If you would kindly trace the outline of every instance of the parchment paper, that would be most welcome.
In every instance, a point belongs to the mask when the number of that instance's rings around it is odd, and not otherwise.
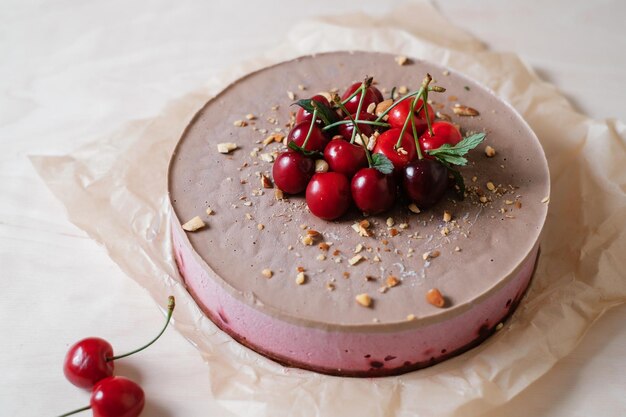
[[[175,327],[199,349],[206,361],[211,384],[209,395],[234,415],[251,417],[288,416],[475,416],[507,401],[547,372],[559,359],[571,352],[594,320],[608,309],[626,301],[626,178],[626,126],[614,120],[595,121],[577,113],[552,85],[545,83],[515,55],[489,52],[476,40],[449,24],[429,4],[415,4],[380,19],[363,15],[301,22],[292,30],[284,44],[255,60],[242,64],[212,78],[206,86],[169,104],[157,118],[130,122],[113,135],[99,139],[69,155],[30,157],[35,167],[57,197],[66,205],[69,219],[105,247],[113,260],[131,277],[147,288],[154,298],[160,300],[172,293],[178,298]],[[221,332],[202,314],[184,288],[174,266],[169,238],[166,169],[171,151],[187,123],[204,102],[230,82],[255,69],[304,54],[335,50],[368,50],[398,53],[446,65],[483,83],[516,108],[535,130],[545,149],[551,170],[552,194],[540,259],[532,288],[520,308],[503,329],[479,347],[434,367],[397,377],[374,379],[355,379],[331,377],[300,370],[284,368],[243,347]]]

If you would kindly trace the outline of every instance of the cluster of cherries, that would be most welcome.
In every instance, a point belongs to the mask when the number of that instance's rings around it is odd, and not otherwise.
[[[296,123],[287,136],[289,150],[278,155],[273,166],[273,178],[277,187],[289,194],[297,194],[306,191],[306,201],[311,213],[328,221],[343,216],[353,202],[363,212],[371,214],[381,213],[392,208],[402,189],[408,198],[420,208],[428,208],[440,200],[449,186],[449,163],[429,153],[445,145],[453,147],[463,140],[462,135],[456,126],[446,121],[435,121],[435,114],[428,102],[428,92],[445,92],[443,87],[429,85],[433,79],[427,74],[420,88],[401,97],[376,116],[370,110],[384,100],[382,93],[372,83],[372,78],[352,84],[340,98],[336,95],[332,98],[332,105],[323,95],[316,95],[309,99],[297,101],[299,108],[295,119]],[[328,164],[328,172],[316,172],[316,161],[322,159]]]
[[[144,392],[138,384],[127,378],[119,376],[113,376],[114,366],[114,361],[129,356],[145,349],[154,343],[163,333],[169,324],[175,305],[174,297],[170,296],[168,300],[168,311],[165,325],[160,332],[152,341],[141,347],[125,354],[114,356],[111,344],[102,338],[92,337],[83,339],[71,346],[66,355],[63,368],[65,376],[73,385],[91,391],[90,405],[64,414],[60,417],[68,416],[91,408],[94,417],[137,417],[143,409],[145,401]]]

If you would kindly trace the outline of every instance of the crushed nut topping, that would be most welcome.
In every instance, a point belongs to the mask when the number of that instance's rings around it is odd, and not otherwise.
[[[193,232],[203,228],[207,225],[205,223],[198,215],[182,225],[182,228],[187,231]]]
[[[363,250],[363,245],[359,243],[360,244],[357,244],[355,248],[354,253],[357,254]]]
[[[495,156],[496,154],[496,150],[492,147],[488,145],[485,148],[485,155],[490,158]]]
[[[448,211],[444,211],[443,217],[443,221],[446,222],[450,222],[452,219],[452,214]]]
[[[406,318],[407,321],[414,321],[416,318],[417,317],[413,314],[408,314]]]
[[[315,160],[315,172],[318,173],[323,173],[328,172],[329,168],[329,166],[327,162],[323,159],[319,159]]]
[[[304,272],[299,272],[296,277],[296,281],[295,279],[296,284],[301,285],[302,285],[305,283],[306,279]]]
[[[398,56],[397,55],[394,59],[396,63],[400,66],[402,66],[408,63],[409,61],[407,57],[402,55]]]
[[[284,195],[283,191],[277,188],[276,188],[274,192],[275,201],[276,200],[282,200],[284,199]]]
[[[237,127],[244,127],[248,125],[248,123],[246,121],[242,120],[235,120],[233,123],[234,126]]]
[[[230,153],[230,152],[235,150],[238,148],[237,144],[233,143],[220,143],[218,144],[217,145],[217,149],[219,153],[226,154]]]
[[[427,260],[436,258],[441,255],[440,254],[440,253],[438,250],[424,252],[422,256],[423,260]]]
[[[358,254],[354,256],[348,261],[349,263],[349,264],[353,266],[357,264],[362,260],[365,258],[361,255],[358,255]]]
[[[245,116],[247,120],[255,120],[256,118],[256,116],[254,114],[250,113]]]
[[[215,213],[213,209],[211,207],[207,207],[206,210],[206,214],[209,215],[213,215]]]
[[[408,205],[408,209],[413,213],[418,214],[420,213],[420,209],[417,207],[415,203],[412,203]]]
[[[295,100],[295,96],[294,92],[291,91],[287,91],[287,95],[290,100]]]
[[[476,109],[466,106],[457,103],[452,109],[455,114],[459,116],[467,117],[471,117],[478,116],[480,113]]]
[[[330,245],[326,242],[321,242],[318,246],[320,250],[324,251],[328,251],[330,247]]]
[[[264,224],[259,223],[257,226],[257,229],[260,231],[264,229],[265,228]]]
[[[551,197],[548,196],[544,197],[541,201],[541,203],[549,203],[550,199],[550,198]]]
[[[494,186],[493,182],[490,181],[486,183],[486,188],[490,191],[495,191],[496,189],[495,184]]]
[[[267,268],[265,269],[263,269],[262,272],[261,272],[264,277],[269,279],[270,278],[273,276],[273,271],[271,269]]]
[[[261,182],[261,186],[266,189],[273,188],[273,186],[272,182],[269,177],[264,174],[263,173],[260,177]]]
[[[393,218],[392,217],[388,217],[386,220],[386,223],[388,227],[390,227],[394,226],[395,222]]]
[[[386,286],[391,288],[397,286],[400,282],[396,276],[390,275],[392,276],[387,277],[386,281],[385,282]]]
[[[369,104],[366,110],[367,113],[374,114],[374,112],[376,108],[376,103],[373,102]]]
[[[368,294],[364,293],[360,294],[358,294],[355,298],[356,302],[360,305],[367,308],[371,307],[372,303],[372,299]]]
[[[387,99],[377,104],[375,111],[375,116],[379,116],[383,113],[393,104],[393,100],[391,99]]]
[[[426,294],[426,299],[428,303],[439,308],[443,308],[445,304],[445,300],[443,296],[439,290],[435,288],[429,290]]]

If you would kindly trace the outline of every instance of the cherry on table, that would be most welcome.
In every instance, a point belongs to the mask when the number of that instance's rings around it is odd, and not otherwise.
[[[86,410],[91,409],[94,417],[135,417],[139,416],[145,405],[145,396],[143,390],[138,384],[127,378],[116,376],[111,376],[99,381],[94,387],[90,399],[90,405],[62,415],[61,417],[65,417]]]
[[[145,349],[154,343],[163,333],[168,325],[175,307],[175,301],[173,296],[168,297],[168,310],[165,324],[159,334],[148,343],[141,347],[125,354],[114,356],[112,347],[110,343],[103,339],[95,337],[86,338],[79,341],[70,347],[64,359],[63,370],[66,377],[73,385],[86,389],[90,389],[99,381],[112,375],[114,370],[114,361],[131,355]]]
[[[363,168],[356,173],[352,179],[351,186],[352,199],[360,210],[369,214],[378,214],[388,210],[392,207],[395,201],[397,193],[396,183],[393,175],[389,174],[385,174],[374,168]]]
[[[329,142],[324,151],[324,158],[328,164],[331,171],[338,172],[343,174],[350,178],[360,169],[367,166],[367,158],[365,150],[362,145],[352,144],[345,140],[341,139],[334,139]]]
[[[354,127],[353,122],[348,124],[343,124],[338,127],[338,133],[342,136],[347,140],[351,140]],[[372,125],[360,123],[357,122],[358,127],[360,132],[368,137],[372,135],[373,131]],[[370,113],[363,111],[359,114],[358,120],[373,121],[376,121],[376,116]],[[352,114],[351,116],[353,120],[356,120],[356,114]],[[343,120],[352,120],[347,115]]]
[[[371,103],[379,104],[377,103],[381,100],[378,99],[378,94],[370,86],[365,91],[363,102],[361,108],[362,111],[366,110]],[[359,92],[351,99],[345,103],[346,110],[352,114],[356,113],[358,108],[359,100],[360,102],[361,93]],[[346,99],[358,89],[363,84],[360,82],[356,82],[349,87],[344,93],[341,98],[342,101]]]
[[[316,123],[312,128],[310,136],[304,149],[310,151],[318,151],[322,152],[328,142],[328,139]],[[311,127],[311,121],[304,121],[295,125],[288,135],[287,142],[293,142],[302,148]]]
[[[312,114],[303,108],[301,106],[296,113],[296,124],[305,121],[311,122],[312,118]],[[320,104],[329,108],[331,107],[329,102],[324,96],[320,95],[316,95],[312,97],[311,96],[311,100],[315,101]],[[320,122],[322,121],[318,119]]]
[[[315,172],[315,163],[312,159],[305,156],[298,152],[290,150],[282,153],[277,157],[273,165],[272,172],[274,182],[279,189],[289,194],[296,194],[305,190],[309,181]]]
[[[320,218],[327,220],[333,220],[343,215],[348,209],[351,203],[350,192],[350,183],[345,175],[337,172],[328,172],[324,173],[318,173],[313,176],[306,189],[306,201],[311,213]]]
[[[429,159],[422,159],[413,161],[404,167],[403,176],[403,188],[407,196],[420,208],[425,209],[430,207],[437,203],[444,195],[448,186],[448,171],[446,167],[437,161]]]
[[[433,123],[431,127],[433,132],[433,136],[428,129],[419,137],[420,148],[422,149],[424,156],[430,159],[434,159],[425,151],[437,149],[444,144],[448,144],[453,146],[457,144],[462,140],[462,136],[458,128],[454,124],[444,121],[438,121]]]
[[[386,156],[392,163],[396,171],[400,170],[410,162],[416,158],[417,154],[415,146],[415,142],[411,134],[405,131],[400,142],[400,146],[396,148],[402,130],[399,128],[393,128],[379,135],[373,151],[375,153],[380,153]]]
[[[401,128],[404,126],[405,121],[409,115],[411,104],[413,100],[413,97],[408,97],[399,102],[388,114],[388,122],[392,127]],[[427,123],[425,111],[423,108],[420,112],[415,111],[412,117],[414,121],[418,135],[422,134],[427,128]],[[435,117],[433,109],[429,104],[426,104],[428,108],[428,114],[432,125]],[[419,109],[422,105],[423,101],[420,97],[415,106],[415,110]],[[412,132],[411,124],[408,129]]]

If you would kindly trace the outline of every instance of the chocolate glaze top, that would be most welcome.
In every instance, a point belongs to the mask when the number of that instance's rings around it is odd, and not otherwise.
[[[189,123],[172,157],[169,170],[169,192],[174,214],[181,224],[198,215],[206,221],[209,227],[186,234],[198,257],[205,262],[210,273],[231,295],[266,313],[291,321],[324,328],[385,330],[421,326],[460,314],[507,282],[537,244],[546,215],[550,183],[547,162],[537,138],[520,116],[485,87],[451,70],[418,60],[400,67],[389,54],[358,52],[338,52],[298,58],[246,75],[209,101]],[[307,211],[303,195],[277,202],[273,189],[261,189],[260,172],[271,178],[272,163],[264,161],[260,155],[282,150],[282,144],[263,145],[259,143],[278,128],[286,135],[290,112],[295,112],[288,90],[301,99],[336,87],[340,91],[369,74],[388,95],[392,87],[417,88],[426,72],[431,73],[437,84],[447,88],[446,94],[431,93],[434,109],[447,114],[467,132],[487,132],[485,143],[469,153],[470,164],[460,169],[470,192],[462,202],[453,191],[434,207],[415,215],[408,210],[406,202],[399,202],[391,212],[369,217],[373,237],[361,237],[351,226],[365,217],[355,209],[334,223],[318,219]],[[436,308],[425,301],[425,293],[436,287],[446,296],[446,309]],[[457,117],[451,108],[457,103],[478,109],[480,117]],[[301,237],[307,234],[305,226],[322,234],[311,247],[301,244]],[[234,142],[239,148],[228,155],[217,153],[217,143]],[[368,293],[374,301],[369,309],[355,303],[356,294]],[[348,262],[360,243],[364,259],[352,267]],[[399,285],[380,292],[390,274],[398,278]],[[304,267],[307,282],[296,285],[297,267]],[[490,145],[498,152],[494,158],[485,157],[484,146]],[[327,253],[320,250],[317,244],[323,241],[333,243]],[[423,260],[424,252],[440,251],[438,258]],[[443,211],[450,211],[454,222],[443,222]],[[394,236],[386,220],[392,218],[398,234]],[[269,280],[260,271],[267,268],[274,272]],[[236,119],[248,122],[244,128],[233,125]],[[246,120],[247,113],[256,116],[256,120]],[[496,187],[495,192],[488,189],[488,181]],[[209,205],[215,214],[205,214]],[[485,204],[480,201],[481,195],[489,199]],[[417,320],[407,321],[409,315]]]

